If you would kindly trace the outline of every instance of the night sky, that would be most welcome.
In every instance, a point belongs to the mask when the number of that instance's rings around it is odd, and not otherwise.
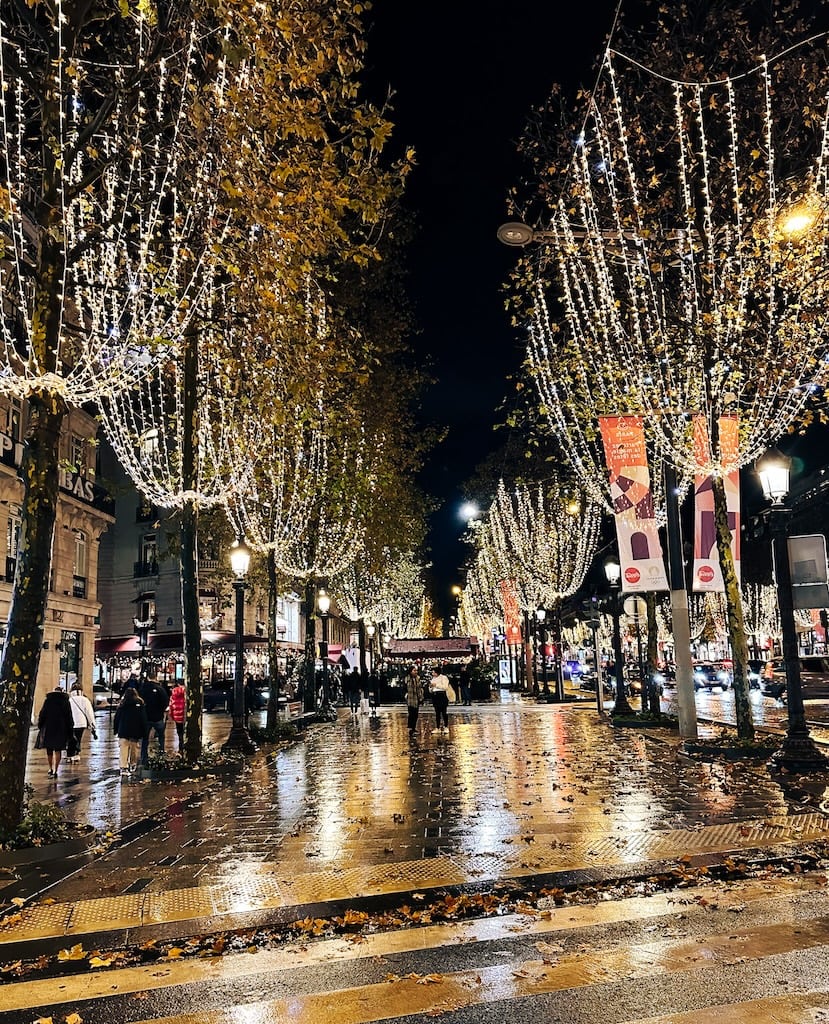
[[[564,4],[557,0],[376,0],[371,15],[368,61],[372,93],[389,84],[394,91],[395,144],[416,148],[418,167],[409,184],[406,204],[414,213],[421,230],[410,256],[410,289],[421,331],[414,343],[438,379],[424,399],[424,420],[449,427],[448,437],[432,454],[423,475],[423,487],[441,503],[429,534],[437,600],[443,603],[468,551],[458,540],[464,526],[458,515],[464,484],[480,461],[500,443],[492,428],[499,419],[498,407],[508,392],[507,376],[518,368],[523,357],[523,339],[509,324],[501,289],[517,256],[496,240],[496,228],[507,219],[506,194],[521,172],[515,147],[529,111],[546,98],[554,81],[561,82],[569,94],[582,85],[591,86],[616,5],[615,0],[589,0],[580,4]]]

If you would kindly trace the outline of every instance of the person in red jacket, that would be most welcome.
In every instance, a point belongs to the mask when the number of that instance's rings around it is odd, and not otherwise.
[[[178,747],[180,753],[182,751],[184,742],[184,728],[186,701],[186,691],[184,686],[179,680],[174,687],[170,695],[169,708],[170,717],[174,722],[178,738]]]

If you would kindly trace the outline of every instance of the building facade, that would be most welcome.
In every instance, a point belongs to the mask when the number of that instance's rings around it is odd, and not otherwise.
[[[166,682],[183,675],[183,639],[180,577],[178,551],[179,527],[174,513],[157,508],[142,497],[125,473],[108,443],[101,441],[100,468],[113,496],[116,522],[102,542],[99,564],[99,591],[102,603],[100,636],[97,645],[99,675],[110,684],[118,683],[140,667],[141,660],[151,662]],[[202,636],[202,677],[207,685],[233,677],[235,654],[235,612],[229,560],[230,543],[226,526],[218,523],[213,531],[206,515],[198,543],[199,613]],[[263,679],[267,674],[267,598],[252,584],[245,591],[245,628],[246,670]],[[299,597],[291,592],[278,597],[276,625],[280,648],[288,655],[302,650],[304,634]]]
[[[59,498],[41,656],[35,694],[35,710],[39,708],[47,691],[58,685],[68,686],[80,679],[88,695],[94,678],[95,642],[99,626],[98,564],[101,541],[114,522],[113,507],[108,493],[99,483],[95,419],[82,409],[72,409],[65,419],[60,444]],[[5,634],[10,605],[22,524],[23,484],[19,475],[27,417],[26,402],[13,399],[0,400],[0,535],[5,545],[0,582],[0,630]]]

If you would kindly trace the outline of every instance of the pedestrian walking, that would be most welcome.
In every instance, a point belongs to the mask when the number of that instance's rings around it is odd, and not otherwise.
[[[412,666],[407,673],[406,684],[408,719],[408,730],[410,737],[414,736],[419,714],[419,710],[420,706],[423,702],[423,686],[418,674],[416,666]]]
[[[471,706],[472,702],[471,697],[471,674],[467,665],[462,665],[459,672],[459,683],[462,702],[464,706]]]
[[[151,732],[155,733],[160,753],[164,754],[165,744],[165,734],[167,711],[169,704],[169,696],[166,689],[157,680],[154,669],[150,669],[146,680],[139,691],[139,695],[144,701],[148,726],[146,734],[142,740],[141,753],[141,762],[146,768],[148,761],[150,736]]]
[[[370,692],[369,675],[366,673],[361,675],[359,684],[361,696],[360,705],[360,710],[362,714],[369,714],[370,708]]]
[[[116,712],[113,725],[114,732],[119,740],[119,759],[122,774],[134,771],[139,762],[140,750],[148,733],[148,719],[144,702],[134,687],[128,687]]]
[[[82,741],[84,734],[88,729],[93,739],[97,739],[97,731],[95,723],[93,706],[89,698],[84,695],[81,682],[75,682],[71,690],[69,700],[73,721],[73,737],[74,741],[71,750],[67,749],[67,761],[79,763],[82,746]]]
[[[184,742],[184,727],[186,707],[186,691],[182,681],[177,681],[170,695],[169,712],[170,716],[174,723],[178,739],[178,749],[180,753],[183,750]]]
[[[74,738],[73,727],[73,719],[68,696],[60,686],[46,695],[37,719],[38,733],[38,744],[46,750],[49,777],[57,777],[62,753]]]
[[[448,721],[448,706],[450,698],[454,700],[454,693],[448,677],[436,666],[432,671],[432,678],[430,684],[430,692],[436,716],[436,727],[433,732],[441,732],[445,735],[449,734]],[[441,730],[441,720],[444,724]]]
[[[348,672],[344,678],[344,689],[348,699],[351,714],[358,714],[360,703],[360,692],[359,673],[356,668]]]
[[[377,718],[377,708],[379,704],[380,682],[378,673],[372,668],[368,678],[368,686],[370,717]]]

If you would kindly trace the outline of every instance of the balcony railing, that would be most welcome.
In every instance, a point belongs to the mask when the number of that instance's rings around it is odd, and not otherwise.
[[[220,560],[213,558],[199,558],[199,570],[207,572],[216,572],[220,567]]]
[[[138,578],[158,575],[158,563],[156,559],[149,561],[139,561],[134,563],[134,578]]]
[[[87,578],[74,575],[73,577],[72,590],[72,596],[75,598],[85,599],[87,596]]]

